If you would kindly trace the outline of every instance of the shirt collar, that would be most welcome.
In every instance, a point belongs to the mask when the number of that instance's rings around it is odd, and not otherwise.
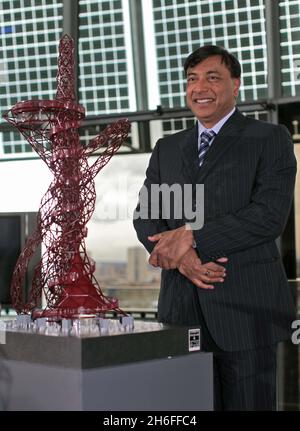
[[[200,137],[203,131],[207,130],[210,131],[214,131],[216,135],[217,134],[228,119],[232,116],[235,111],[236,107],[235,106],[232,110],[210,129],[205,128],[199,120],[198,121],[198,137],[200,140]]]

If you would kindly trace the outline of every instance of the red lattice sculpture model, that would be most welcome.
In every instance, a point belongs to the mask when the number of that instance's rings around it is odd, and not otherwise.
[[[95,264],[87,255],[84,238],[87,234],[86,225],[95,208],[96,195],[94,179],[100,170],[105,166],[127,137],[130,127],[128,120],[122,119],[110,125],[87,145],[80,144],[78,130],[81,121],[85,116],[85,109],[76,102],[74,88],[74,40],[67,34],[60,40],[56,100],[31,100],[18,103],[2,116],[19,130],[53,173],[54,178],[40,204],[36,230],[28,239],[15,267],[11,287],[12,303],[18,313],[28,313],[33,311],[33,317],[71,318],[83,314],[104,313],[110,309],[122,314],[126,314],[118,307],[117,299],[104,296],[97,281],[94,276]],[[23,286],[28,263],[42,241],[46,249],[39,264],[35,268],[34,277],[28,302],[23,301]],[[106,149],[90,167],[88,163],[88,156],[101,147]],[[47,305],[44,310],[34,310],[40,301],[43,291],[45,296]]]

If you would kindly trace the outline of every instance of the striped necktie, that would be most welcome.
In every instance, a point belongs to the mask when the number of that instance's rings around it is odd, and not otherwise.
[[[199,149],[199,166],[202,166],[205,156],[209,148],[210,144],[210,143],[215,136],[216,134],[213,130],[207,131],[209,130],[206,130],[201,133]]]

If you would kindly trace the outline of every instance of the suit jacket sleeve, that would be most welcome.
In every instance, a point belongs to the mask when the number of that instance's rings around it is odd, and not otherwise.
[[[202,228],[194,231],[194,236],[200,257],[205,261],[214,260],[222,256],[227,256],[275,239],[282,233],[286,222],[292,201],[296,171],[296,162],[293,150],[293,144],[289,133],[284,126],[273,127],[269,138],[264,142],[259,165],[257,169],[255,182],[250,203],[237,211],[211,220],[207,220]]]
[[[134,219],[133,223],[139,240],[144,246],[150,254],[157,243],[148,241],[148,236],[165,231],[169,229],[166,223],[162,218],[161,211],[161,202],[154,202],[151,198],[151,184],[156,184],[160,185],[161,181],[159,171],[159,150],[158,150],[160,139],[156,145],[152,153],[146,173],[146,178],[143,186],[140,192],[138,205],[134,212]],[[156,208],[156,214],[151,213],[151,209]]]

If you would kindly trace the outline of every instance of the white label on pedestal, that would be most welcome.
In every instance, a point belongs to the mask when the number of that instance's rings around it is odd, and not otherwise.
[[[200,343],[200,328],[195,328],[197,329],[189,329],[188,334],[188,341],[189,351],[200,351],[201,344]]]
[[[6,344],[6,327],[4,322],[2,321],[0,321],[0,344]]]

